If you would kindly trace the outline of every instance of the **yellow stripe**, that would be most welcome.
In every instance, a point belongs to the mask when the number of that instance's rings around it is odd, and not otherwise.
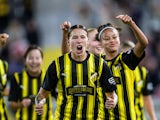
[[[72,86],[72,73],[71,75],[72,71],[71,67],[72,65],[68,54],[67,53],[64,57],[64,72],[66,76],[64,78],[64,82],[67,89],[69,87]],[[68,96],[66,96],[69,102],[69,103],[66,104],[66,107],[64,112],[67,113],[71,113],[72,111],[71,107],[72,108],[73,107],[73,103],[71,101],[73,100],[73,96],[72,95],[68,95]],[[68,117],[69,119],[71,116],[71,114],[66,114]],[[65,94],[67,95],[67,93]]]
[[[146,81],[147,71],[145,67],[140,67],[142,68],[138,67],[137,67],[134,72],[135,72],[136,79],[135,82],[136,86],[136,90],[139,94],[139,97],[135,97],[135,109],[137,117],[137,120],[143,119],[141,118],[142,114],[144,115],[144,111],[141,111],[139,107],[139,104],[142,109],[143,109],[144,104],[143,100],[143,96],[142,91],[144,87]],[[140,68],[142,71],[142,76],[140,70]],[[141,82],[139,81],[142,80]],[[142,82],[143,80],[143,84]],[[143,117],[144,120],[144,116]]]
[[[32,80],[32,86],[35,86],[33,87],[35,88],[32,87],[32,95],[36,95],[37,94],[38,86],[37,87],[38,83],[37,85],[37,79],[35,78],[33,79]],[[36,120],[36,113],[34,112],[32,112],[32,119],[35,120]],[[34,110],[34,105],[32,105],[32,109]]]
[[[59,59],[56,59],[55,62],[56,66],[57,76],[59,80],[57,84],[58,92],[57,105],[57,107],[55,112],[55,116],[58,118],[60,116],[59,112],[60,114],[61,108],[59,107],[62,103],[63,97],[62,91],[63,93],[62,89],[61,85],[62,86],[60,75],[59,72],[60,74],[60,70]]]
[[[37,94],[38,87],[37,80],[35,77],[33,80],[32,78],[32,84],[34,87],[32,91],[32,94],[35,95]]]
[[[17,82],[18,85],[20,81],[19,78],[18,73],[15,73],[14,76]]]
[[[5,68],[3,64],[3,62],[4,61],[0,60],[0,73],[2,81],[1,79],[1,81],[3,86],[5,86],[7,82],[7,74],[5,72]]]
[[[52,97],[50,93],[48,98],[49,100],[49,106],[46,106],[50,108],[49,109],[48,113],[49,117],[48,120],[53,120],[53,116],[52,107]],[[46,118],[43,119],[46,120]]]
[[[22,98],[27,97],[29,93],[28,92],[28,83],[29,85],[28,81],[29,81],[27,73],[24,71],[22,75],[23,81],[22,79],[22,84],[24,88],[22,91]],[[28,112],[26,107],[25,107],[22,109],[23,119],[27,120],[28,118],[29,120],[28,116]]]
[[[76,69],[77,73],[76,72],[77,75],[77,85],[82,85],[83,83],[83,69],[82,64],[78,64],[76,65],[77,71]],[[83,102],[84,100],[82,96],[80,97],[79,95],[78,99],[77,112],[78,119],[79,118],[83,117],[81,116],[81,112],[79,111],[82,111]]]
[[[2,110],[4,110],[2,104],[3,106],[3,100],[2,99],[4,98],[0,97],[0,107],[1,111],[0,109],[0,114],[3,114],[4,111]]]
[[[124,95],[122,91],[124,91],[122,84],[122,81],[121,82],[121,83],[119,86],[117,83],[117,94],[118,98],[122,98],[123,99],[118,99],[118,104],[120,116],[124,116],[120,118],[120,120],[124,120],[122,119],[126,114],[126,112],[124,100],[123,97],[124,99]],[[120,70],[112,70],[114,76],[119,77],[120,77],[120,80],[123,80],[122,79],[120,74],[119,71]],[[110,110],[111,113],[110,114],[114,116],[114,115]]]
[[[126,96],[125,97],[123,93],[124,89],[122,83],[121,73],[120,71],[122,70],[122,66],[121,65],[122,64],[124,68],[125,79],[126,80],[122,82],[125,82],[126,86],[126,92],[128,97],[129,105],[130,110],[128,111],[127,112],[130,112],[131,118],[133,120],[135,120],[135,112],[133,108],[134,108],[134,82],[133,84],[134,80],[133,71],[128,68],[124,62],[123,64],[122,58],[122,54],[120,54],[116,59],[114,62],[114,63],[111,69],[112,69],[113,75],[113,76],[118,77],[120,78],[121,84],[117,84],[117,94],[119,99],[118,100],[118,105],[119,111],[118,109],[120,116],[120,120],[122,120],[126,119],[125,116],[126,116],[126,108],[125,104],[124,99]],[[112,62],[110,61],[109,60],[108,65],[111,67]],[[112,114],[113,112],[109,113],[112,115],[114,114]],[[121,63],[120,65],[120,62],[118,61],[121,61]]]
[[[93,115],[95,115],[90,112],[94,111],[95,101],[93,100],[92,99],[95,99],[96,89],[95,90],[95,85],[93,81],[91,79],[91,73],[95,73],[95,63],[93,54],[90,54],[90,58],[88,59],[88,63],[89,63],[87,67],[88,69],[88,80],[90,80],[88,83],[88,86],[92,86],[94,89],[94,95],[88,95],[87,101],[88,99],[87,104],[87,110],[86,114],[88,115],[85,115],[89,117],[87,118],[93,118]],[[92,79],[97,79],[97,76],[96,76]],[[90,101],[92,100],[93,102]],[[90,115],[92,116],[89,116]]]

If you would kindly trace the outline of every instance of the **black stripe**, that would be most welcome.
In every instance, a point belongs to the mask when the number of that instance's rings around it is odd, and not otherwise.
[[[6,74],[8,71],[7,72],[8,68],[8,63],[6,61],[2,61],[3,63],[3,67],[5,71]]]
[[[98,116],[98,109],[99,111],[98,105],[99,101],[98,100],[98,96],[96,91],[96,97],[95,95],[96,100],[95,98],[95,104],[94,115],[94,119],[96,120]],[[99,66],[99,57],[95,56],[94,57],[94,63],[92,64],[95,64],[95,70],[98,74]],[[95,83],[96,85],[97,87],[97,83]],[[97,61],[97,59],[98,59],[98,60]]]
[[[98,56],[94,56],[94,61],[93,65],[95,62],[95,73],[96,71],[98,75],[99,68],[99,64],[100,60],[99,62],[100,58]],[[98,84],[96,83],[95,83],[96,85]],[[97,80],[97,82],[98,82],[98,81]]]
[[[141,114],[140,116],[141,120],[143,120],[143,115],[144,117],[143,112],[140,111],[143,111],[143,109],[140,104],[139,102],[138,107],[139,109]],[[137,116],[137,118],[138,118],[138,117]]]
[[[143,76],[143,72],[141,67],[138,66],[140,73],[141,76],[141,80],[144,80]]]
[[[4,116],[5,120],[8,120],[8,115],[7,117],[6,108],[7,110],[5,103],[4,104],[4,99],[2,97],[3,101],[2,100],[3,104],[4,105],[2,105],[4,109]],[[1,98],[0,97],[0,99],[1,99]],[[2,108],[1,107],[1,109],[2,109]],[[1,115],[1,114],[0,113],[0,115]],[[1,118],[1,117],[0,116],[0,118]]]
[[[122,82],[122,83],[124,90],[123,89],[124,95],[124,100],[126,109],[127,119],[127,120],[131,120],[130,111],[130,110],[129,106],[130,108],[129,103],[127,91],[126,84],[126,76],[125,76],[123,64],[121,64],[122,68],[123,69],[119,72],[121,72]]]
[[[141,120],[143,120],[143,115],[144,117],[143,112],[140,111],[143,111],[143,109],[140,104],[140,101],[138,104],[138,107],[141,114],[140,116]],[[144,80],[143,76],[143,72],[141,67],[138,66],[139,73],[142,81],[143,80]],[[139,100],[138,101],[140,100],[140,95],[136,96],[138,98],[135,98]],[[135,84],[133,85],[137,85],[136,82],[136,81],[134,82]],[[137,115],[137,111],[136,114]],[[138,92],[137,91],[137,93],[138,93]],[[139,117],[137,117],[137,118],[138,118]]]
[[[116,107],[114,109],[114,114],[115,120],[119,120],[120,119],[119,116],[120,118],[119,112],[119,108],[117,104]],[[112,73],[112,75],[114,70],[113,66],[116,59],[117,58],[113,59],[113,60],[109,62],[113,62],[112,63],[110,67]],[[106,115],[106,119],[109,119],[109,117],[110,116]],[[108,114],[109,114],[108,111],[109,110],[106,110]],[[116,92],[117,94],[117,89]]]
[[[22,73],[20,74],[18,74],[19,80],[19,85],[22,85],[22,79],[23,81]],[[19,93],[20,97],[19,95],[20,100],[21,102],[23,98],[22,97],[22,90],[24,89],[20,88],[20,95]],[[20,116],[19,120],[22,120],[22,115],[23,117],[22,110],[21,108],[20,112]]]
[[[32,79],[27,71],[27,74],[25,71],[24,73],[23,71],[23,75],[26,75],[24,74],[26,73],[27,75],[27,77],[26,76],[23,76],[23,78],[23,82],[25,78],[24,77],[26,77],[27,78],[26,81],[28,81],[28,85],[25,86],[28,86],[28,92],[27,96],[24,97],[30,97],[31,94],[32,96],[32,91],[33,89],[31,88],[35,88],[33,86],[35,85],[32,85]],[[32,118],[32,113],[33,111],[31,106],[29,106],[27,110],[28,114],[28,116]]]
[[[78,96],[74,96],[73,99],[73,104],[72,111],[71,120],[75,120],[76,118],[76,113],[78,102]],[[76,64],[73,60],[72,62],[73,63],[72,66],[72,71],[73,69],[72,74],[72,86],[78,85],[77,84],[77,73],[73,73],[76,72],[77,68],[76,70]]]
[[[88,86],[88,70],[87,61],[84,61],[83,66],[83,84]],[[87,104],[87,96],[84,96],[84,99],[82,113],[82,119],[86,119],[86,114],[87,106],[86,102]]]
[[[64,116],[64,112],[66,104],[67,99],[66,98],[65,91],[66,93],[65,89],[64,78],[62,75],[61,78],[62,82],[61,80],[62,83],[63,95],[64,98],[62,102],[60,114],[61,114],[60,119],[61,120],[63,120]],[[64,66],[65,68],[64,63],[64,57],[60,57],[59,59],[60,71],[60,76],[63,72],[64,74]],[[57,77],[59,73],[57,71]]]

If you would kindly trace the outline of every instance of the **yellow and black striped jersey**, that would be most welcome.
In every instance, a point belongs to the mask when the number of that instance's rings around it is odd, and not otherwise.
[[[53,61],[51,65],[49,67],[46,74],[44,82],[42,87],[46,90],[50,90],[54,89],[57,85],[58,90],[57,105],[57,107],[55,113],[55,120],[63,120],[61,119],[70,120],[97,120],[98,118],[99,102],[97,96],[97,87],[99,86],[103,88],[103,92],[111,92],[115,90],[116,88],[115,82],[112,76],[111,72],[106,63],[102,58],[89,53],[85,61],[79,62],[76,61],[71,58],[71,53],[67,53]]]
[[[34,77],[30,76],[26,70],[24,70],[20,73],[14,73],[14,74],[11,78],[11,85],[9,97],[9,101],[14,101],[16,102],[21,101],[25,98],[30,98],[32,100],[32,104],[28,107],[27,108],[23,107],[18,109],[16,113],[16,120],[51,120],[53,119],[52,106],[52,98],[50,94],[44,105],[44,114],[42,116],[38,116],[35,111],[34,109],[35,105],[35,97],[37,94],[43,82],[46,71],[42,71],[40,75],[38,77]]]
[[[149,95],[152,94],[153,90],[153,84],[150,78],[148,70],[143,66],[142,67],[138,66],[138,68],[137,66],[134,72],[135,72],[134,90],[135,98],[135,106],[136,116],[137,120],[143,120],[145,119],[144,112],[144,107],[143,96]]]
[[[8,120],[8,114],[6,105],[4,100],[4,96],[3,93],[7,83],[7,77],[8,67],[8,63],[5,61],[0,60],[0,120]]]
[[[139,63],[141,61],[145,54],[140,58],[137,58],[133,51],[134,50],[131,50],[124,53],[121,53],[114,58],[115,59],[109,60],[107,61],[108,65],[111,70],[113,75],[116,82],[117,89],[116,91],[118,98],[118,103],[116,107],[112,110],[109,110],[105,109],[106,111],[106,119],[109,120],[136,120],[136,116],[134,106],[134,70]],[[104,57],[105,59],[105,56],[101,56]]]

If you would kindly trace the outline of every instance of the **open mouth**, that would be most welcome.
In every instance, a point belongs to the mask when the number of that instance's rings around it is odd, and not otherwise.
[[[82,50],[82,45],[78,45],[77,48],[77,50]]]

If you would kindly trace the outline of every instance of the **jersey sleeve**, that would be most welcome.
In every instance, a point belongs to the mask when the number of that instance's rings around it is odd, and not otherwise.
[[[153,88],[153,82],[152,82],[148,71],[147,73],[146,80],[144,85],[143,94],[145,96],[152,94],[154,89]]]
[[[42,85],[42,88],[48,91],[50,91],[54,90],[56,86],[58,81],[56,69],[55,61],[53,61],[48,68],[48,69],[45,76],[44,81]]]
[[[122,53],[122,59],[127,66],[131,69],[134,70],[136,67],[141,61],[144,57],[145,55],[145,51],[143,54],[140,58],[135,55],[133,51],[133,49],[131,49],[126,52]]]
[[[108,66],[106,62],[104,62],[103,65],[102,73],[100,79],[101,86],[103,90],[103,92],[111,92],[115,90],[116,90],[116,83],[112,75],[111,71]]]
[[[16,80],[14,75],[13,75],[9,77],[10,81],[10,90],[8,99],[9,101],[13,101],[17,102],[20,98],[20,87]],[[21,87],[21,89],[22,89],[22,88]]]

